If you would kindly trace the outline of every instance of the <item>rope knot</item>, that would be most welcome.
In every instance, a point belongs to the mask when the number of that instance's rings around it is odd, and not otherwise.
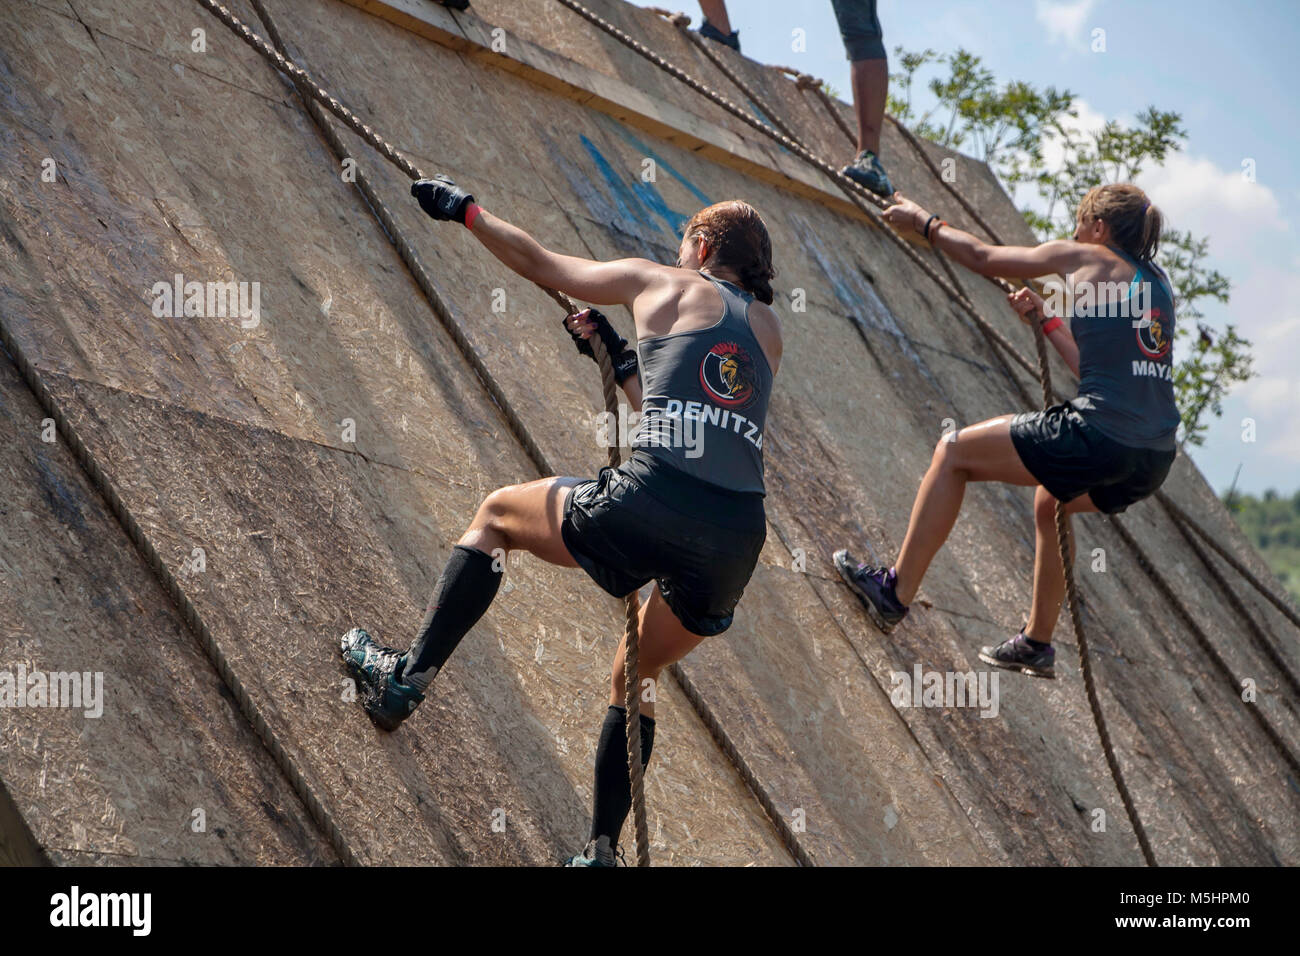
[[[662,17],[674,26],[683,29],[688,28],[691,23],[691,17],[682,12],[678,12],[674,13],[662,8],[656,7],[646,7],[648,11]]]

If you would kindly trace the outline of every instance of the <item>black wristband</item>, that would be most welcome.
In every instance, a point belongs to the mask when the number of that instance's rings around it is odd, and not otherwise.
[[[628,348],[628,342],[617,333],[604,315],[598,309],[588,309],[590,319],[596,324],[595,337],[599,338],[605,346],[606,350],[612,361],[618,356],[622,356]],[[590,341],[568,328],[567,317],[564,324],[579,352],[595,361],[595,355]]]
[[[930,230],[933,223],[939,219],[938,214],[932,214],[926,222],[922,233],[923,237],[929,242],[930,234]]]
[[[639,365],[637,353],[632,348],[627,348],[618,355],[611,357],[616,383],[621,387],[629,377],[639,374]]]

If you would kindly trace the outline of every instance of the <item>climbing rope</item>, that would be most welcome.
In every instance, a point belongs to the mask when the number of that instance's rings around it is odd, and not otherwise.
[[[942,290],[963,308],[981,332],[1023,370],[1037,376],[1036,368],[973,307],[967,294],[941,279],[913,248],[858,200],[864,198],[881,208],[888,208],[889,203],[845,177],[797,140],[754,117],[613,25],[573,0],[557,1],[600,29],[737,118],[762,133],[835,180],[876,225],[881,226]],[[1159,489],[1155,496],[1174,520],[1190,528],[1295,626],[1300,628],[1300,613],[1215,542],[1213,536]],[[1002,240],[954,185],[946,181],[913,133],[892,116],[888,119],[912,146],[929,170],[996,243]],[[696,34],[688,33],[707,58],[770,119],[780,125],[782,131],[789,129],[745,80]],[[786,66],[774,66],[780,72],[794,76],[799,87],[817,90],[850,140],[858,142],[817,78]],[[649,9],[680,29],[690,25],[690,17],[655,7]],[[1016,289],[1000,277],[985,277],[1007,294]],[[1060,393],[1053,393],[1058,403],[1064,400]]]
[[[1088,702],[1109,770],[1138,841],[1147,866],[1157,866],[1152,848],[1121,771],[1100,704],[1090,658],[1086,633],[1081,616],[1079,596],[1073,572],[1074,545],[1069,521],[1063,502],[1057,501],[1055,505],[1055,523],[1059,556],[1064,576],[1068,608],[1079,651],[1080,666]],[[1044,411],[1053,405],[1053,394],[1046,342],[1041,323],[1034,321],[1034,337],[1039,367]]]
[[[1225,549],[1179,505],[1162,490],[1158,490],[1155,496],[1165,507],[1176,521],[1189,528],[1199,537],[1221,558],[1250,584],[1296,627],[1300,629],[1300,615],[1271,589],[1250,571],[1237,559]]]
[[[383,138],[313,80],[312,76],[285,56],[282,39],[276,39],[277,49],[249,28],[215,0],[196,0],[295,84],[304,100],[325,108],[361,136],[386,159],[412,179],[425,178],[417,167]],[[648,842],[641,749],[640,721],[638,596],[635,592],[625,599],[624,667],[627,720],[627,746],[637,865],[649,866]],[[365,195],[396,245],[440,319],[453,333],[453,340],[467,357],[473,354],[472,365],[492,393],[515,434],[545,474],[553,473],[517,415],[476,354],[409,244],[404,239],[374,190],[367,185]],[[590,340],[601,375],[606,411],[616,415],[618,411],[617,387],[609,354],[597,336]],[[571,299],[556,290],[540,287],[570,315],[578,311]],[[279,37],[262,0],[253,0],[254,8],[273,36]],[[608,448],[609,466],[619,465],[620,451],[616,443]],[[347,154],[337,137],[326,136],[339,158]],[[311,113],[323,130],[328,128],[322,115]]]
[[[557,1],[732,115],[756,129],[831,178],[859,208],[952,299],[959,304],[991,344],[1004,369],[1010,374],[1006,359],[1037,376],[1045,399],[1063,400],[1052,388],[1044,349],[1037,370],[975,309],[941,254],[939,258],[952,281],[946,283],[902,237],[893,232],[881,218],[859,200],[863,198],[885,209],[889,204],[842,175],[787,132],[789,128],[729,65],[694,34],[688,34],[707,58],[773,122],[762,122],[582,5],[576,0]],[[1202,647],[1235,687],[1239,685],[1230,669],[1139,544],[1114,515],[1107,517],[1137,558],[1139,564],[1170,601]],[[1293,623],[1300,627],[1300,616],[1236,560],[1161,490],[1154,495],[1186,536],[1188,528],[1208,544]],[[996,241],[997,235],[944,178],[915,138],[900,122],[890,118],[934,175]],[[1145,841],[1109,746],[1109,738],[1100,722],[1098,727],[1117,786],[1138,832],[1140,844]],[[1257,707],[1249,711],[1292,766],[1300,766],[1300,762]],[[788,68],[777,68],[794,75],[802,88],[815,87],[843,130],[857,142],[816,79]],[[1257,637],[1270,659],[1280,666],[1290,683],[1297,680],[1256,626]],[[690,23],[685,14],[670,14],[658,8],[650,8],[683,31]],[[986,277],[1006,293],[1014,288],[1002,278]],[[1018,379],[1011,379],[1029,405],[1028,395]],[[1077,635],[1082,635],[1079,617],[1071,612]],[[1081,638],[1081,655],[1086,655],[1085,638]],[[1085,663],[1088,674],[1085,684],[1090,680],[1091,664]],[[1100,720],[1100,708],[1094,708],[1094,717]],[[1143,854],[1152,863],[1147,844]]]
[[[886,118],[909,145],[917,156],[938,181],[990,238],[995,244],[1004,244],[1003,241],[977,210],[942,172],[935,164],[919,140],[908,128],[892,115],[886,114]],[[856,135],[845,120],[841,111],[827,91],[823,82],[807,73],[788,67],[774,66],[770,68],[791,77],[800,91],[812,90],[825,110],[856,150],[858,140]]]
[[[1079,647],[1084,684],[1094,722],[1111,775],[1148,865],[1156,866],[1151,846],[1122,775],[1097,694],[1069,555],[1074,551],[1069,524],[1062,504],[1058,502],[1056,508],[1056,526],[1071,618]],[[689,36],[707,57],[751,102],[755,104],[790,141],[806,151],[807,147],[778,119],[775,111],[716,53],[708,48],[703,38],[688,32]],[[1038,376],[1043,395],[1044,408],[1051,407],[1053,396],[1045,339],[1040,326],[1035,325],[1035,342],[1038,354]],[[850,141],[856,146],[856,139],[820,83],[806,74],[796,73],[796,82],[800,89],[812,88]],[[947,274],[953,290],[962,298],[966,298],[960,284],[945,257],[936,250],[936,255]],[[940,182],[948,185],[917,142],[908,139]],[[680,16],[670,19],[679,29],[686,30]],[[992,234],[976,213],[975,218]],[[992,340],[981,324],[986,337]]]

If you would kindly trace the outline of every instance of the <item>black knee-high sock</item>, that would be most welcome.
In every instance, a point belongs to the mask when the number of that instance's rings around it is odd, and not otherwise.
[[[612,847],[617,845],[621,829],[631,807],[630,780],[628,769],[626,731],[627,713],[625,707],[612,705],[607,709],[596,752],[592,831],[589,839],[593,840],[602,835],[609,837]],[[643,767],[648,764],[653,746],[655,729],[655,720],[642,714],[640,718]]]
[[[503,574],[493,568],[494,557],[477,549],[456,545],[436,586],[433,598],[415,639],[408,651],[401,679],[424,690],[464,636],[487,610],[496,594]]]

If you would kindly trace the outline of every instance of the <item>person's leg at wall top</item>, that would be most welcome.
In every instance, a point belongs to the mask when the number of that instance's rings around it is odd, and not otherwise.
[[[880,161],[880,139],[888,91],[888,60],[874,0],[831,0],[851,66],[851,83],[859,129],[857,157],[841,170],[847,176],[883,198],[893,196],[894,189]]]
[[[725,0],[700,0],[700,7],[704,20],[698,31],[702,36],[723,44],[739,52],[740,50],[738,31],[732,28],[727,11]]]

